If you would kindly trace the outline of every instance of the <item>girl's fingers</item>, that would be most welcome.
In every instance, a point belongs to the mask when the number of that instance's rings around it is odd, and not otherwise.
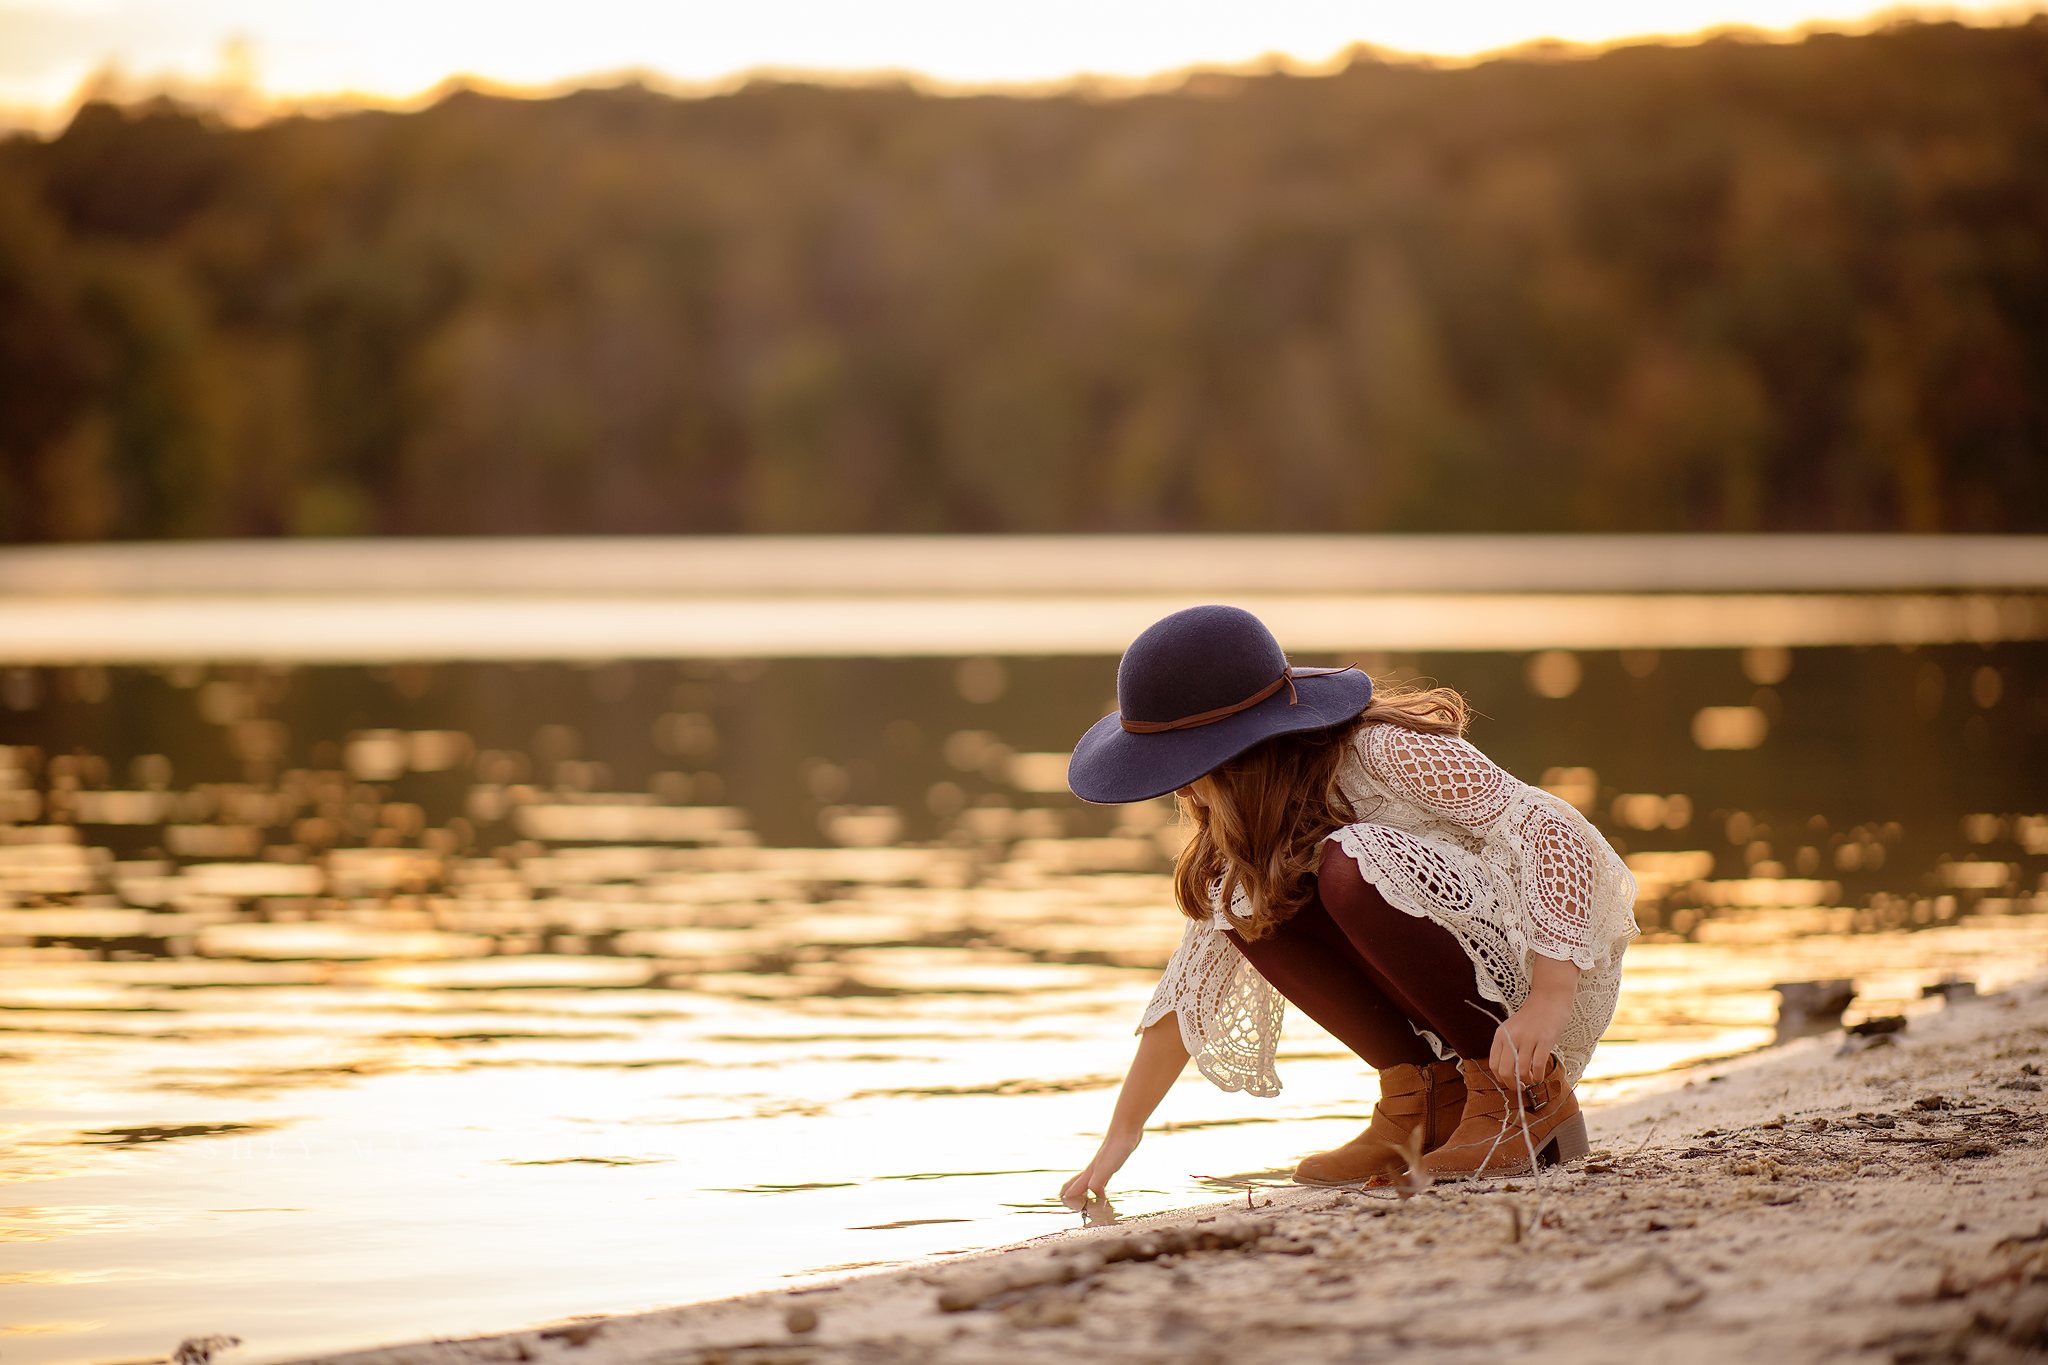
[[[1497,1030],[1493,1052],[1493,1069],[1496,1075],[1516,1076],[1519,1072],[1521,1063],[1517,1040],[1508,1025],[1504,1023]]]
[[[1097,1198],[1103,1198],[1108,1176],[1097,1177],[1092,1162],[1089,1168],[1071,1178],[1061,1187],[1061,1199],[1063,1204],[1073,1210],[1078,1211],[1085,1208],[1091,1194]]]

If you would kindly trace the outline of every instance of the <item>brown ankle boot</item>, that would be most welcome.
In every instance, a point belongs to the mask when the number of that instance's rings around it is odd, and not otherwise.
[[[1507,1087],[1481,1062],[1466,1060],[1461,1065],[1467,1095],[1462,1120],[1447,1140],[1424,1158],[1424,1176],[1433,1182],[1471,1177],[1507,1177],[1530,1173],[1532,1150],[1542,1165],[1556,1164],[1583,1155],[1588,1149],[1585,1122],[1571,1088],[1564,1083],[1560,1062],[1553,1055],[1543,1081]]]
[[[1412,1135],[1420,1134],[1425,1153],[1447,1139],[1466,1107],[1466,1083],[1455,1059],[1422,1066],[1406,1064],[1379,1071],[1380,1097],[1368,1128],[1342,1147],[1305,1158],[1293,1174],[1297,1182],[1315,1185],[1353,1185],[1397,1176],[1407,1168],[1402,1149],[1409,1147]]]

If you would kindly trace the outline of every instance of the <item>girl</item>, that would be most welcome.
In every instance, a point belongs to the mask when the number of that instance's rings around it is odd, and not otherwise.
[[[1273,1065],[1285,997],[1379,1071],[1380,1096],[1368,1128],[1348,1144],[1301,1161],[1297,1181],[1333,1185],[1525,1174],[1534,1161],[1568,1160],[1586,1150],[1585,1126],[1572,1089],[1614,1010],[1624,946],[1634,934],[1634,881],[1612,849],[1568,803],[1514,779],[1462,739],[1467,706],[1449,689],[1374,698],[1371,680],[1355,670],[1294,670],[1258,619],[1237,608],[1207,605],[1172,614],[1140,634],[1118,666],[1118,711],[1089,729],[1070,760],[1071,789],[1088,802],[1121,804],[1175,792],[1193,834],[1176,863],[1174,895],[1190,923],[1140,1024],[1140,1043],[1096,1157],[1061,1190],[1076,1210],[1104,1188],[1141,1140],[1144,1124],[1190,1058],[1218,1087],[1270,1097],[1280,1089]]]

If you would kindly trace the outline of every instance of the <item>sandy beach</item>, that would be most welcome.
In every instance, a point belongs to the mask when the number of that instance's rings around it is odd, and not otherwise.
[[[561,1361],[574,1365],[698,1365],[876,1361],[1496,1361],[1975,1361],[2017,1358],[2048,1344],[2048,1162],[2039,1139],[2048,1100],[2048,980],[1916,1014],[1904,1034],[1850,1051],[1839,1031],[1670,1078],[1668,1087],[1592,1112],[1593,1150],[1585,1160],[1533,1179],[1439,1187],[1418,1195],[1283,1187],[1169,1214],[1059,1233],[997,1251],[800,1289],[468,1340],[421,1343],[326,1358],[334,1365],[470,1365],[490,1361]]]

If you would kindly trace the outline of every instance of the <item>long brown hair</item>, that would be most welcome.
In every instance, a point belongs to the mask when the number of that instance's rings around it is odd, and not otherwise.
[[[1248,921],[1226,920],[1247,940],[1264,939],[1308,902],[1323,839],[1332,831],[1359,818],[1336,785],[1338,772],[1356,737],[1368,724],[1384,723],[1431,734],[1462,736],[1471,712],[1462,695],[1448,688],[1376,684],[1372,704],[1355,720],[1326,729],[1275,736],[1198,779],[1178,797],[1179,813],[1192,831],[1176,862],[1173,887],[1180,910],[1191,919],[1207,920],[1212,913],[1211,888],[1221,881],[1221,904],[1228,907],[1236,889],[1243,887],[1253,911]]]

